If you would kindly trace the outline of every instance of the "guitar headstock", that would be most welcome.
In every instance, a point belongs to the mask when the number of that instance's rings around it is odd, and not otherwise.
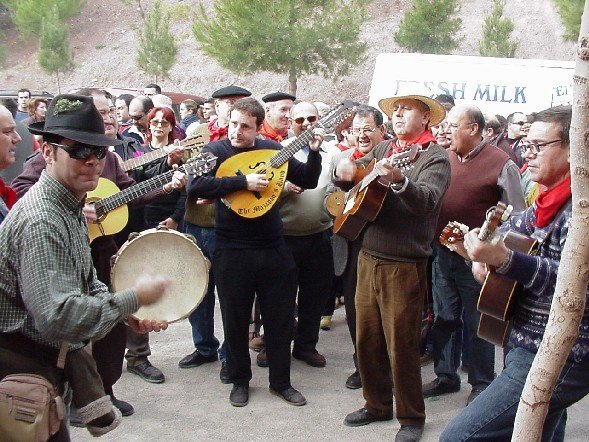
[[[330,129],[334,127],[343,121],[352,114],[354,106],[353,102],[349,100],[346,100],[341,103],[331,108],[327,115],[320,119],[316,126],[322,127],[326,129]]]
[[[419,144],[415,144],[408,147],[400,152],[392,155],[391,160],[392,165],[399,168],[403,170],[409,169],[413,167],[413,163],[417,160],[420,154],[423,150]]]
[[[507,220],[513,211],[513,207],[502,202],[498,202],[496,206],[490,208],[486,214],[486,219],[478,235],[479,240],[484,241],[489,241],[493,237],[496,230],[501,223]]]
[[[216,164],[217,158],[210,152],[203,152],[205,153],[200,153],[194,157],[189,159],[184,165],[185,173],[194,176],[198,176],[208,172],[214,168]]]
[[[470,229],[465,225],[456,221],[450,221],[444,228],[441,233],[439,237],[439,243],[446,247],[452,251],[456,251],[456,243],[464,241],[464,238]]]

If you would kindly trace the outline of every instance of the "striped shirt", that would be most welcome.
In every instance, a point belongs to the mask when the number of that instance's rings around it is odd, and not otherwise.
[[[81,348],[83,341],[102,337],[120,320],[127,317],[138,309],[136,293],[129,289],[111,295],[106,286],[98,280],[92,262],[86,220],[82,213],[83,202],[44,170],[39,180],[22,199],[18,201],[0,226],[0,332],[5,333],[19,332],[38,343],[59,349],[61,341],[69,341],[72,349]]]

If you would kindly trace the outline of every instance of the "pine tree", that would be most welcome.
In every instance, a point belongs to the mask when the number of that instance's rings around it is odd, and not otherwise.
[[[160,0],[156,0],[152,11],[146,14],[143,29],[138,29],[140,44],[138,51],[137,64],[140,69],[147,74],[155,76],[156,83],[160,77],[168,77],[170,69],[174,64],[177,56],[178,48],[173,34],[171,33],[169,25],[169,13],[162,10],[162,6]]]
[[[215,60],[224,68],[236,73],[248,73],[264,71],[287,75],[291,93],[296,94],[298,80],[302,75],[321,74],[325,77],[337,78],[347,74],[351,66],[361,63],[367,45],[359,39],[360,28],[365,18],[365,9],[370,0],[352,0],[344,2],[333,0],[312,1],[308,0],[270,0],[253,2],[246,0],[217,0],[214,4],[214,17],[208,16],[202,4],[193,25],[193,33],[203,52]]]
[[[579,36],[581,21],[585,0],[555,0],[556,5],[562,20],[565,30],[563,37],[565,40],[576,41]]]
[[[12,20],[15,25],[23,35],[34,37],[38,36],[44,18],[52,11],[54,7],[57,8],[59,19],[66,20],[79,14],[86,4],[86,0],[10,0],[5,3],[11,13]]]
[[[42,23],[41,28],[40,40],[38,58],[38,63],[43,70],[50,74],[56,74],[58,86],[58,92],[60,89],[60,84],[59,73],[67,71],[73,67],[73,61],[70,53],[69,32],[67,28],[60,20],[58,8],[55,5],[47,14]]]
[[[447,54],[458,47],[459,40],[456,35],[462,23],[460,18],[456,17],[459,8],[456,0],[415,0],[410,10],[405,13],[398,30],[394,35],[395,42],[402,47],[412,52],[436,54]]]
[[[510,35],[514,28],[514,24],[512,20],[503,17],[503,12],[505,4],[505,0],[494,0],[494,7],[490,14],[485,20],[483,32],[483,38],[479,46],[479,52],[481,56],[496,57],[513,58],[518,45],[517,42],[510,41]]]

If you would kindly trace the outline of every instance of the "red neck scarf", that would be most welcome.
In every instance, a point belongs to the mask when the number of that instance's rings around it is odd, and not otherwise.
[[[395,143],[391,143],[391,150],[387,156],[388,157],[395,153],[399,153],[408,147],[413,145],[418,144],[425,148],[432,142],[435,142],[435,138],[429,129],[427,129],[415,138],[410,141],[406,143],[404,147],[399,146]]]
[[[260,132],[264,137],[275,141],[279,143],[283,141],[287,137],[288,133],[286,129],[281,132],[276,131],[275,129],[268,124],[266,120],[264,120],[261,128]]]
[[[17,199],[17,196],[15,191],[11,188],[5,185],[5,184],[1,178],[0,179],[0,196],[4,201],[9,210],[10,209],[11,209],[15,203]]]
[[[535,204],[536,226],[541,228],[546,226],[554,219],[560,208],[572,197],[571,184],[571,177],[569,176],[555,187],[549,190],[540,193],[536,199]]]
[[[365,154],[363,153],[356,147],[352,153],[350,157],[350,159],[354,161],[359,159],[365,156]]]
[[[228,127],[219,127],[217,123],[218,119],[214,119],[207,124],[208,129],[210,134],[210,142],[215,141],[222,139],[227,138],[228,134]]]

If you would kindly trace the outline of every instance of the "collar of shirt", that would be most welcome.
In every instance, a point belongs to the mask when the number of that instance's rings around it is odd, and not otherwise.
[[[457,156],[460,162],[465,162],[475,157],[482,149],[487,143],[483,138],[480,143],[476,146],[466,155],[462,157],[461,156],[457,154]]]
[[[57,198],[57,204],[61,206],[66,210],[77,216],[80,221],[83,218],[82,209],[85,203],[85,198],[80,200],[69,190],[53,177],[45,170],[43,170],[39,180],[49,187],[52,191],[56,192]]]

